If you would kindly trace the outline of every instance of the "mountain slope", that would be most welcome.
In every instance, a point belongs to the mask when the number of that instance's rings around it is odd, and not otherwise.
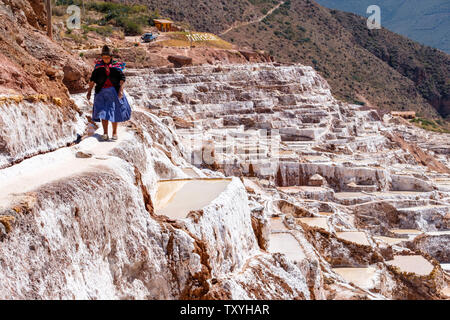
[[[425,1],[417,0],[400,1],[382,0],[376,3],[381,9],[382,25],[389,29],[419,42],[442,50],[450,54],[450,2],[446,0],[429,0]],[[370,0],[317,0],[318,3],[327,7],[355,13],[364,16],[368,16],[366,13],[367,7],[375,3]]]
[[[114,2],[127,3],[137,3],[146,4],[152,10],[177,21],[184,21],[188,22],[195,28],[201,31],[203,30],[215,33],[219,33],[237,21],[249,21],[257,18],[280,1],[274,0],[225,0],[192,0],[183,3],[178,0],[140,0],[136,1],[124,0],[117,0]]]
[[[298,62],[314,66],[329,82],[336,96],[347,101],[366,101],[382,110],[414,110],[427,117],[435,117],[438,109],[444,117],[448,115],[449,91],[448,87],[450,66],[449,56],[436,50],[418,44],[385,29],[371,31],[366,28],[364,19],[355,15],[327,9],[311,1],[288,1],[261,22],[234,29],[225,35],[225,39],[238,44],[267,50],[279,60],[285,62]]]
[[[433,118],[446,117],[449,113],[449,87],[450,61],[448,55],[418,44],[385,29],[368,31],[366,27],[366,20],[349,13],[343,13],[323,7],[310,0],[283,1],[267,0],[232,1],[212,1],[194,0],[192,6],[180,6],[176,0],[139,0],[144,4],[166,16],[179,21],[188,21],[196,30],[220,33],[229,30],[223,37],[227,40],[240,46],[246,46],[267,51],[279,61],[311,65],[325,77],[332,87],[334,95],[341,99],[355,103],[366,104],[384,111],[393,110],[416,110],[422,117]],[[283,4],[260,22],[258,20],[273,8],[277,6],[281,1]],[[124,3],[130,0],[119,0]]]

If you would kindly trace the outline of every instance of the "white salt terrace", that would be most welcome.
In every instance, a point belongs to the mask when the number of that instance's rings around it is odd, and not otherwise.
[[[332,270],[338,274],[347,281],[351,282],[360,287],[366,289],[372,288],[377,275],[375,267],[368,267],[366,268],[333,268]]]
[[[436,236],[450,235],[450,230],[441,230],[443,231],[438,231],[426,232],[427,235]],[[449,245],[450,247],[450,244]]]
[[[288,233],[272,233],[270,236],[269,247],[268,251],[272,253],[281,253],[285,254],[287,258],[293,261],[301,261],[306,258],[298,242],[292,234]]]
[[[224,191],[231,181],[231,179],[184,179],[182,180],[170,180],[158,182],[158,187],[156,195],[155,210],[156,214],[163,215],[176,219],[184,219],[190,211],[199,210],[206,206],[214,200]]]
[[[432,264],[422,256],[418,255],[413,255],[411,256],[394,256],[394,260],[388,261],[386,263],[392,266],[398,267],[401,272],[409,273],[413,273],[422,276],[427,276],[432,272],[434,268]]]
[[[100,128],[95,135],[84,139],[78,145],[62,148],[52,152],[27,159],[18,164],[0,171],[0,207],[9,205],[15,196],[23,194],[34,190],[43,185],[65,178],[85,172],[95,172],[99,170],[106,170],[116,165],[117,158],[107,156],[109,152],[123,141],[131,138],[132,134],[126,131],[125,127],[119,127],[118,132],[119,139],[114,142],[100,142],[97,138],[100,134]],[[75,154],[79,151],[92,154],[92,158],[77,158]]]
[[[438,205],[428,205],[434,195],[430,186],[435,178],[440,192],[450,178],[444,174],[435,177],[426,166],[410,163],[411,155],[400,148],[392,147],[383,132],[396,131],[387,122],[371,120],[370,111],[361,111],[358,106],[342,104],[330,96],[328,86],[318,78],[308,77],[310,69],[296,66],[273,66],[248,65],[244,66],[221,66],[220,71],[215,71],[213,66],[192,67],[175,70],[175,74],[157,74],[150,71],[146,74],[129,80],[146,84],[146,90],[153,99],[155,113],[162,111],[192,120],[195,130],[177,129],[177,133],[185,140],[200,136],[215,148],[215,156],[227,164],[237,162],[236,166],[245,173],[251,171],[246,165],[251,161],[256,178],[271,181],[278,170],[261,170],[266,160],[256,161],[258,153],[270,157],[273,151],[272,146],[264,141],[259,131],[262,128],[280,130],[274,134],[281,150],[280,163],[306,163],[306,166],[345,167],[363,171],[369,166],[380,174],[357,177],[355,184],[348,181],[335,193],[329,188],[295,185],[302,179],[286,179],[294,166],[280,166],[284,184],[275,188],[283,198],[318,198],[342,204],[385,201],[410,217],[418,216],[422,213],[445,213],[449,206],[442,206],[446,198],[442,196]],[[285,253],[292,261],[304,259],[301,247],[293,235],[283,223],[283,218],[273,217],[269,219],[271,231],[269,251]],[[378,280],[376,268],[338,268],[334,270],[346,279],[364,288],[369,288]],[[377,236],[372,238],[378,243],[383,242],[394,245],[407,241],[424,232],[417,230],[390,230],[400,238]],[[336,233],[338,238],[369,247],[372,241],[369,233],[354,231]],[[328,217],[331,213],[318,212],[321,217],[299,218],[295,221],[327,230],[335,222]],[[418,262],[417,272],[425,273],[430,264],[421,256],[414,258],[397,257],[391,262],[410,267],[409,262]],[[384,171],[388,182],[395,174],[391,190],[385,189]],[[226,143],[233,142],[233,149],[221,149]],[[138,91],[135,99],[147,99]],[[438,231],[429,235],[443,235],[448,231]],[[166,195],[164,201],[168,205],[172,196]],[[177,193],[182,186],[176,186],[171,192]],[[141,90],[139,86],[131,86],[130,90]],[[333,211],[328,208],[319,208],[324,211]],[[190,106],[190,99],[197,100]],[[334,143],[333,150],[327,148]],[[336,174],[335,179],[344,178]],[[326,176],[328,182],[334,178]],[[406,203],[393,203],[398,200]],[[350,214],[349,221],[354,217]]]
[[[363,245],[369,246],[370,244],[365,233],[364,232],[354,231],[356,232],[350,231],[352,232],[337,232],[336,234],[338,238],[345,240]]]

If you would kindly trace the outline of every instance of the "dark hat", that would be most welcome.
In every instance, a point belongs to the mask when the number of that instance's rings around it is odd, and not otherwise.
[[[110,48],[106,45],[104,45],[102,49],[101,55],[104,56],[112,56],[112,54]]]

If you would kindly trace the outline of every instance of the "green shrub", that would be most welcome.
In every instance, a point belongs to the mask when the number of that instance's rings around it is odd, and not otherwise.
[[[142,26],[136,22],[130,19],[126,18],[122,18],[118,20],[118,24],[124,29],[125,35],[129,36],[133,36],[138,35],[142,33]]]
[[[154,25],[153,19],[158,18],[160,13],[157,10],[150,12],[147,6],[134,4],[133,5],[129,5],[117,3],[105,2],[93,2],[87,4],[88,9],[97,11],[104,14],[103,18],[97,22],[99,25],[104,26],[112,24],[123,29],[125,35],[136,35],[141,34],[144,26],[150,26]]]

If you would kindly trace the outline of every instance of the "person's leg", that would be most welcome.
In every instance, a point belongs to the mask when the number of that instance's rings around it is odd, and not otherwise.
[[[113,136],[117,136],[117,134],[118,122],[112,122],[113,134]]]
[[[103,129],[104,135],[108,135],[108,120],[103,120],[103,119],[101,120]]]

